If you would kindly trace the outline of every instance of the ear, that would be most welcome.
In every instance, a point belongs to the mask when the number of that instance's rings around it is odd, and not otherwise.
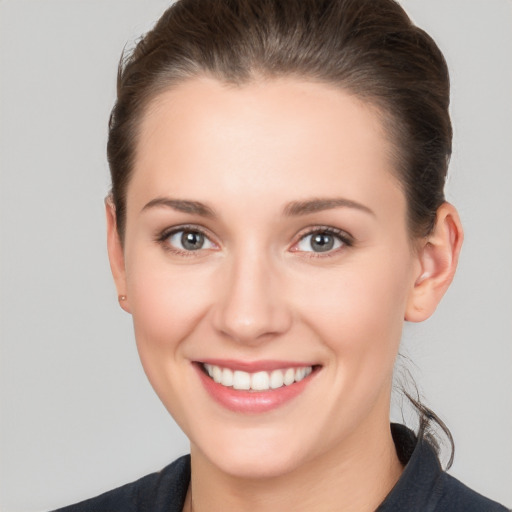
[[[121,308],[130,313],[129,298],[127,297],[126,276],[124,256],[124,250],[117,230],[116,211],[113,201],[110,195],[105,200],[107,231],[107,247],[111,270],[117,291]]]
[[[463,240],[463,229],[456,209],[450,204],[445,202],[439,208],[436,215],[436,222],[432,233],[422,240],[418,249],[419,269],[414,283],[409,295],[406,308],[405,320],[415,322],[423,321],[432,315],[454,277]]]

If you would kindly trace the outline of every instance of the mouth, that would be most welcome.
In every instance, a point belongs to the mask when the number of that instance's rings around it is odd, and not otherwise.
[[[269,371],[263,371],[249,372],[241,370],[233,370],[229,368],[207,363],[202,363],[203,370],[215,383],[238,390],[259,392],[273,390],[288,386],[301,381],[313,372],[314,366],[291,367]]]
[[[249,413],[263,413],[276,408],[290,401],[302,393],[322,367],[318,365],[276,362],[239,363],[232,361],[224,361],[211,360],[202,362],[195,362],[194,365],[203,384],[209,394],[217,403],[234,412]]]

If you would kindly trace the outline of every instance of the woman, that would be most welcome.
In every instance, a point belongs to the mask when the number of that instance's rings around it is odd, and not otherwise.
[[[463,235],[456,209],[444,200],[443,190],[451,146],[448,73],[444,59],[432,39],[412,24],[400,7],[390,0],[181,1],[169,9],[120,66],[118,96],[111,118],[108,151],[113,190],[106,202],[109,255],[121,307],[132,314],[142,365],[156,393],[189,438],[192,452],[159,473],[64,510],[384,510],[506,510],[441,471],[429,427],[436,417],[418,403],[421,428],[416,436],[404,427],[390,425],[389,414],[393,371],[404,321],[419,322],[431,316],[454,276]]]

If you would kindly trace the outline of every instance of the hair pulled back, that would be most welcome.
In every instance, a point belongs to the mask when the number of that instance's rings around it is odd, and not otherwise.
[[[110,118],[107,150],[112,180],[112,199],[115,206],[119,236],[123,241],[126,212],[126,194],[136,155],[139,126],[148,104],[161,92],[194,77],[208,76],[229,84],[239,86],[255,80],[289,76],[334,85],[376,107],[393,149],[395,172],[407,199],[409,232],[412,237],[428,235],[434,225],[437,210],[444,200],[444,186],[451,149],[452,131],[449,113],[449,75],[444,57],[431,37],[413,23],[395,0],[179,0],[165,11],[152,30],[140,39],[133,51],[122,56],[117,78],[117,100]],[[420,433],[433,421],[438,422],[451,440],[451,435],[442,422],[417,399],[407,395],[420,414]]]
[[[152,30],[141,39],[131,53],[120,60],[117,84],[117,100],[111,115],[107,150],[112,179],[112,196],[116,211],[119,235],[124,238],[126,192],[135,159],[138,128],[146,107],[155,96],[176,84],[197,76],[210,76],[226,83],[242,85],[256,79],[294,76],[335,85],[378,107],[394,149],[397,176],[407,198],[409,227],[412,236],[425,236],[434,225],[437,210],[444,200],[444,185],[451,148],[452,131],[449,113],[449,75],[443,55],[431,37],[414,25],[400,6],[394,0],[179,0],[165,11]]]

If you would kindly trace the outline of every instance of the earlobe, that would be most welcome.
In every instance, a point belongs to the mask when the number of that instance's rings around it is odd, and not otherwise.
[[[431,316],[451,283],[455,274],[463,238],[463,229],[456,209],[450,203],[444,203],[438,208],[434,229],[422,242],[418,249],[419,271],[409,295],[406,309],[405,320],[415,322],[423,321]]]
[[[105,200],[107,231],[107,244],[109,260],[111,269],[118,295],[118,300],[121,308],[127,312],[131,312],[126,291],[126,276],[123,246],[120,239],[117,228],[116,211],[111,196],[107,196]]]

